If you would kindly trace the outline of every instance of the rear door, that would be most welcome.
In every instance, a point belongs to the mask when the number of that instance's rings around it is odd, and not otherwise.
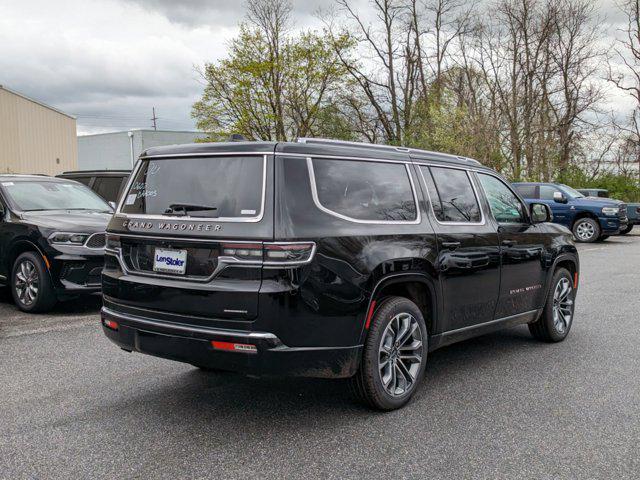
[[[543,303],[545,292],[544,287],[548,265],[544,253],[550,248],[551,236],[545,233],[543,225],[531,223],[525,206],[509,186],[499,178],[487,173],[477,172],[476,174],[490,208],[490,221],[497,226],[500,244],[501,270],[500,295],[495,315],[496,318],[504,318],[538,309]]]
[[[262,280],[262,243],[273,239],[273,157],[271,153],[226,153],[178,157],[142,159],[132,176],[129,187],[120,200],[119,210],[110,225],[110,231],[119,234],[119,257],[126,274],[111,286],[105,284],[105,297],[113,296],[115,301],[133,307],[194,316],[193,322],[200,323],[199,317],[246,321],[255,318],[258,308],[258,293]]]
[[[494,313],[498,296],[500,277],[500,266],[498,238],[495,226],[488,222],[480,205],[477,188],[467,170],[458,168],[419,165],[431,206],[432,224],[437,236],[438,250],[437,266],[439,273],[443,302],[443,331],[451,331],[491,321]]]

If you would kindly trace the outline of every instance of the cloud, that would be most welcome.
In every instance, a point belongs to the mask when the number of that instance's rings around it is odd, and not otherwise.
[[[160,127],[170,129],[191,129],[195,127],[190,115],[191,106],[203,90],[193,66],[216,60],[224,56],[228,42],[237,32],[237,25],[244,17],[245,1],[239,0],[0,0],[0,83],[77,116],[80,133],[109,130],[149,127],[152,107],[156,107]],[[322,24],[314,15],[317,9],[331,7],[333,0],[292,0],[294,27],[298,29],[321,28]],[[616,26],[622,26],[624,19],[614,7],[615,0],[602,0],[600,11]],[[354,0],[365,17],[372,13],[367,0]],[[625,105],[622,96],[613,94],[613,109]],[[606,33],[611,41],[615,34],[615,26]]]
[[[28,2],[0,2],[0,83],[78,116],[79,131],[94,131],[101,124],[113,130],[133,119],[132,126],[149,127],[152,106],[156,106],[169,128],[194,128],[190,115],[190,107],[202,91],[193,67],[224,56],[226,43],[236,32],[236,26],[209,26],[191,27],[173,22],[163,15],[130,2],[106,0],[88,2],[81,0],[62,0],[55,2],[37,0]]]

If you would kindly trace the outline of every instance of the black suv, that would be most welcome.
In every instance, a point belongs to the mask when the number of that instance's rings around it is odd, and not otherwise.
[[[107,201],[116,203],[126,184],[126,182],[130,174],[130,170],[81,170],[79,171],[68,171],[58,175],[58,178],[65,178],[77,181],[86,185]]]
[[[428,352],[439,347],[509,326],[526,324],[537,339],[556,342],[564,339],[571,328],[578,278],[579,258],[569,231],[549,222],[551,215],[547,205],[534,203],[528,208],[501,176],[473,160],[418,150],[303,138],[295,143],[247,142],[155,147],[143,152],[108,229],[103,288],[102,324],[105,334],[121,348],[181,361],[206,369],[230,370],[257,375],[279,374],[319,377],[350,377],[361,398],[380,410],[398,408],[409,400],[423,376]]]
[[[104,261],[105,230],[113,211],[105,201],[85,186],[74,181],[42,176],[18,175],[0,175],[0,284],[10,285],[15,303],[21,310],[29,312],[40,312],[48,310],[59,300],[67,300],[80,294],[100,292],[100,275]]]

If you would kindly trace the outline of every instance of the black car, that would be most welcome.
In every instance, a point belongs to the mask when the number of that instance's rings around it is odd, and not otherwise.
[[[90,188],[108,202],[116,203],[126,184],[128,178],[130,174],[130,170],[83,170],[79,171],[67,171],[57,176],[60,178],[65,178],[74,180],[84,184]]]
[[[427,151],[324,140],[303,139],[293,143],[247,142],[189,145],[151,148],[142,154],[108,229],[103,286],[102,324],[106,336],[123,349],[186,362],[205,369],[229,370],[256,375],[282,374],[317,377],[350,377],[359,396],[375,408],[396,409],[407,402],[423,377],[428,352],[448,344],[513,325],[526,324],[537,339],[554,342],[563,340],[571,329],[580,262],[571,234],[563,227],[550,223],[549,206],[533,203],[528,209],[502,176],[472,160]]]
[[[100,274],[104,261],[105,230],[112,213],[111,207],[101,198],[82,184],[69,180],[40,176],[18,175],[0,175],[0,283],[10,286],[15,303],[21,310],[29,312],[40,312],[48,310],[59,300],[67,300],[80,294],[100,292]]]

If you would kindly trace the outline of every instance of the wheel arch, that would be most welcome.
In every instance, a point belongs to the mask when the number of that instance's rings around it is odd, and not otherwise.
[[[577,257],[571,254],[564,254],[558,256],[555,260],[553,265],[549,272],[547,282],[547,289],[546,287],[547,296],[552,286],[551,281],[556,271],[560,268],[566,268],[571,274],[575,289],[578,286],[580,270],[579,267],[579,261]]]
[[[414,272],[406,272],[408,273],[391,274],[379,280],[373,289],[368,301],[366,313],[361,335],[361,340],[363,343],[369,330],[366,327],[366,322],[370,314],[374,314],[379,305],[381,300],[390,296],[399,296],[407,298],[416,304],[423,314],[429,335],[432,335],[437,327],[437,319],[438,303],[437,290],[433,281],[428,275]]]
[[[11,282],[12,271],[15,260],[22,254],[26,252],[34,252],[41,256],[45,261],[46,270],[51,278],[51,274],[47,258],[39,247],[31,241],[26,239],[15,240],[8,250],[4,260],[7,273],[7,282]]]
[[[597,215],[591,211],[589,210],[579,210],[574,216],[571,223],[571,229],[573,230],[575,223],[579,220],[583,218],[591,218],[595,220],[599,223],[599,219]]]

